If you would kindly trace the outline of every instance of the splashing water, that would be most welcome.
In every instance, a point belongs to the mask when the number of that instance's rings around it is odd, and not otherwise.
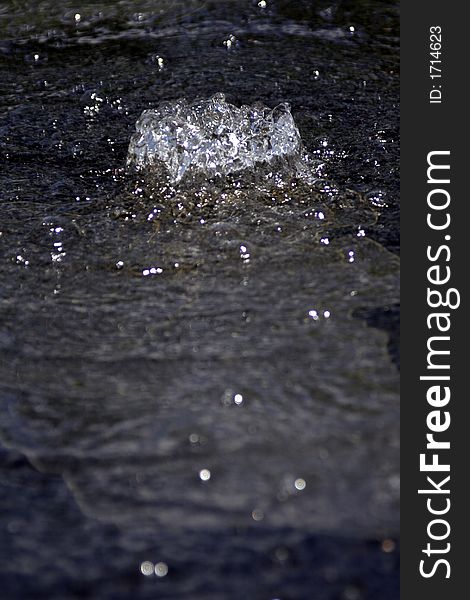
[[[251,169],[262,164],[270,163],[292,159],[300,165],[302,158],[302,144],[299,132],[287,103],[281,103],[272,110],[260,103],[238,107],[226,102],[224,94],[219,93],[210,98],[189,104],[185,99],[160,104],[156,109],[144,111],[136,124],[136,133],[131,137],[126,164],[139,168],[163,165],[168,171],[173,182],[179,182],[189,170],[210,177],[225,175]]]

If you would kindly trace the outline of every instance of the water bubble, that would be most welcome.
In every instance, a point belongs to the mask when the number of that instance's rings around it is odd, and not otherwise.
[[[276,558],[279,562],[285,562],[288,560],[289,556],[289,551],[287,548],[283,547],[277,547],[274,553]]]
[[[343,596],[342,596],[344,600],[361,600],[359,599],[363,596],[362,595],[359,589],[355,586],[350,585],[346,587],[343,592]]]
[[[154,571],[154,566],[152,562],[148,561],[145,561],[141,563],[140,569],[142,574],[146,576],[150,576],[153,575]]]
[[[239,249],[240,255],[240,257],[244,263],[248,263],[250,258],[250,253],[248,250],[247,246],[243,245],[240,245]]]
[[[367,200],[374,206],[380,208],[384,208],[388,206],[388,204],[385,198],[385,193],[382,191],[378,190],[370,192],[366,195]]]
[[[256,508],[252,511],[252,516],[253,520],[258,522],[264,519],[264,513],[262,509]]]
[[[306,487],[306,482],[304,479],[300,478],[299,478],[295,480],[294,485],[297,490],[301,491],[305,489]]]
[[[155,565],[155,575],[158,577],[165,577],[168,573],[168,569],[169,571],[167,564],[163,562],[160,562]]]
[[[209,479],[211,478],[211,474],[210,470],[206,469],[202,469],[199,473],[199,476],[201,480],[205,482],[210,480]]]
[[[151,267],[149,268],[143,269],[142,274],[144,277],[149,276],[155,275],[163,273],[163,269],[159,267]]]
[[[159,71],[161,71],[163,70],[165,65],[163,57],[162,57],[157,54],[155,54],[150,57],[150,62],[155,63],[157,66]]]
[[[16,257],[16,263],[24,265],[25,267],[29,266],[29,261],[20,254],[19,253]]]
[[[226,49],[231,49],[237,43],[237,39],[234,35],[230,35],[230,37],[226,40],[224,40],[223,44],[228,48]]]
[[[395,547],[395,543],[393,540],[389,539],[384,539],[381,545],[382,551],[386,553],[390,553],[394,551]]]

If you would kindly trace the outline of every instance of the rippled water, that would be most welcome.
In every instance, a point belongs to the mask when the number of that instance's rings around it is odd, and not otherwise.
[[[0,8],[0,192],[0,458],[1,583],[7,598],[186,599],[395,600],[398,596],[398,207],[398,22],[396,2],[177,1],[67,2],[3,2]],[[244,176],[226,183],[194,180],[178,186],[124,170],[128,143],[140,113],[168,99],[207,97],[219,91],[237,106],[260,101],[270,107],[288,101],[305,147],[318,169],[314,185],[282,173]]]

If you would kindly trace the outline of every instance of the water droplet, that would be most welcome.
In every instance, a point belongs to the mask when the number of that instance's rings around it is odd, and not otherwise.
[[[202,469],[199,473],[199,476],[201,480],[205,482],[209,480],[211,478],[211,474],[210,470],[206,469]]]
[[[383,552],[388,553],[390,553],[394,551],[395,547],[395,543],[393,540],[389,539],[384,539],[381,546]]]
[[[160,562],[155,565],[155,573],[157,577],[165,577],[168,573],[168,568],[167,564],[163,562]]]
[[[148,576],[149,576],[153,575],[154,571],[154,566],[152,562],[148,561],[145,561],[141,563],[140,569],[143,575]]]
[[[226,40],[224,40],[223,44],[228,48],[226,49],[230,49],[237,44],[237,39],[234,35],[230,35],[230,37]]]
[[[274,553],[276,558],[279,562],[286,562],[289,557],[289,551],[287,548],[283,547],[277,547]]]
[[[264,519],[264,513],[262,509],[256,508],[252,511],[252,516],[253,520],[258,522]]]
[[[355,586],[350,585],[346,587],[343,592],[343,599],[346,600],[359,600],[363,596],[362,595],[359,589]]]

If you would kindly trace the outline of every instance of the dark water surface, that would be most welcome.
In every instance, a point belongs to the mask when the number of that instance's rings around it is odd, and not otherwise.
[[[398,213],[398,19],[396,2],[342,1],[220,1],[22,2],[9,0],[0,5],[0,462],[1,588],[6,599],[311,600],[396,600],[398,596]],[[124,172],[128,142],[141,111],[167,99],[207,97],[218,92],[237,105],[259,100],[269,106],[289,101],[307,151],[317,162],[320,179],[312,188],[291,178],[271,187],[253,177],[221,190],[212,184],[173,190]],[[144,562],[158,564],[158,576],[141,574]]]

